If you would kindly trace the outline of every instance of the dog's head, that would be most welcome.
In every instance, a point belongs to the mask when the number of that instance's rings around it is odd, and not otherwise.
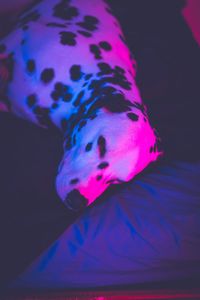
[[[137,112],[109,113],[101,110],[96,118],[92,120],[88,120],[81,130],[76,132],[76,144],[69,150],[65,151],[64,156],[59,168],[59,172],[56,180],[57,192],[66,205],[72,209],[77,209],[89,205],[103,193],[110,185],[128,181],[141,171],[152,161],[156,160],[159,154],[156,147],[156,137],[146,117],[138,110]]]

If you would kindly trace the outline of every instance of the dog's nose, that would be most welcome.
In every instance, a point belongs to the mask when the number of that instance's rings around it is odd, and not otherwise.
[[[64,203],[69,209],[77,212],[85,208],[86,207],[88,202],[86,198],[80,194],[80,192],[76,189],[74,189],[68,194],[64,201]]]

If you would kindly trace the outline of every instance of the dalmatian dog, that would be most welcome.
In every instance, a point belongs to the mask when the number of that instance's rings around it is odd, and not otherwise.
[[[56,126],[62,131],[64,144],[64,154],[58,169],[56,184],[57,193],[65,204],[72,210],[79,210],[89,205],[105,191],[110,185],[129,181],[140,172],[151,162],[156,160],[161,153],[158,149],[158,138],[148,119],[146,107],[142,102],[135,80],[136,71],[134,59],[130,53],[119,24],[105,0],[37,0],[20,15],[12,32],[0,41],[0,71],[1,103],[0,108],[45,128]]]

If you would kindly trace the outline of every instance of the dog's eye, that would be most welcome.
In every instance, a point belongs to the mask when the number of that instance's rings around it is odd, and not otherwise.
[[[119,184],[125,182],[117,178],[113,178],[115,179],[111,179],[105,182],[108,184],[110,183],[113,184]]]

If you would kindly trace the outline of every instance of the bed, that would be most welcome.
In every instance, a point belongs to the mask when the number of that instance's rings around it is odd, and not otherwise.
[[[54,191],[53,180],[62,149],[58,146],[61,138],[57,132],[47,132],[5,113],[0,114],[0,132],[2,144],[0,158],[1,168],[0,172],[1,184],[1,213],[2,229],[1,280],[3,289],[9,299],[76,299],[80,297],[87,299],[180,299],[200,299],[200,185],[199,96],[200,55],[199,48],[181,14],[184,5],[183,1],[163,1],[162,5],[156,0],[129,3],[125,0],[123,8],[120,1],[111,4],[123,27],[130,47],[134,51],[138,65],[137,81],[143,98],[149,110],[152,123],[157,127],[163,142],[165,153],[164,157],[149,167],[128,184],[112,187],[94,204],[81,214],[73,214],[61,204]]]

